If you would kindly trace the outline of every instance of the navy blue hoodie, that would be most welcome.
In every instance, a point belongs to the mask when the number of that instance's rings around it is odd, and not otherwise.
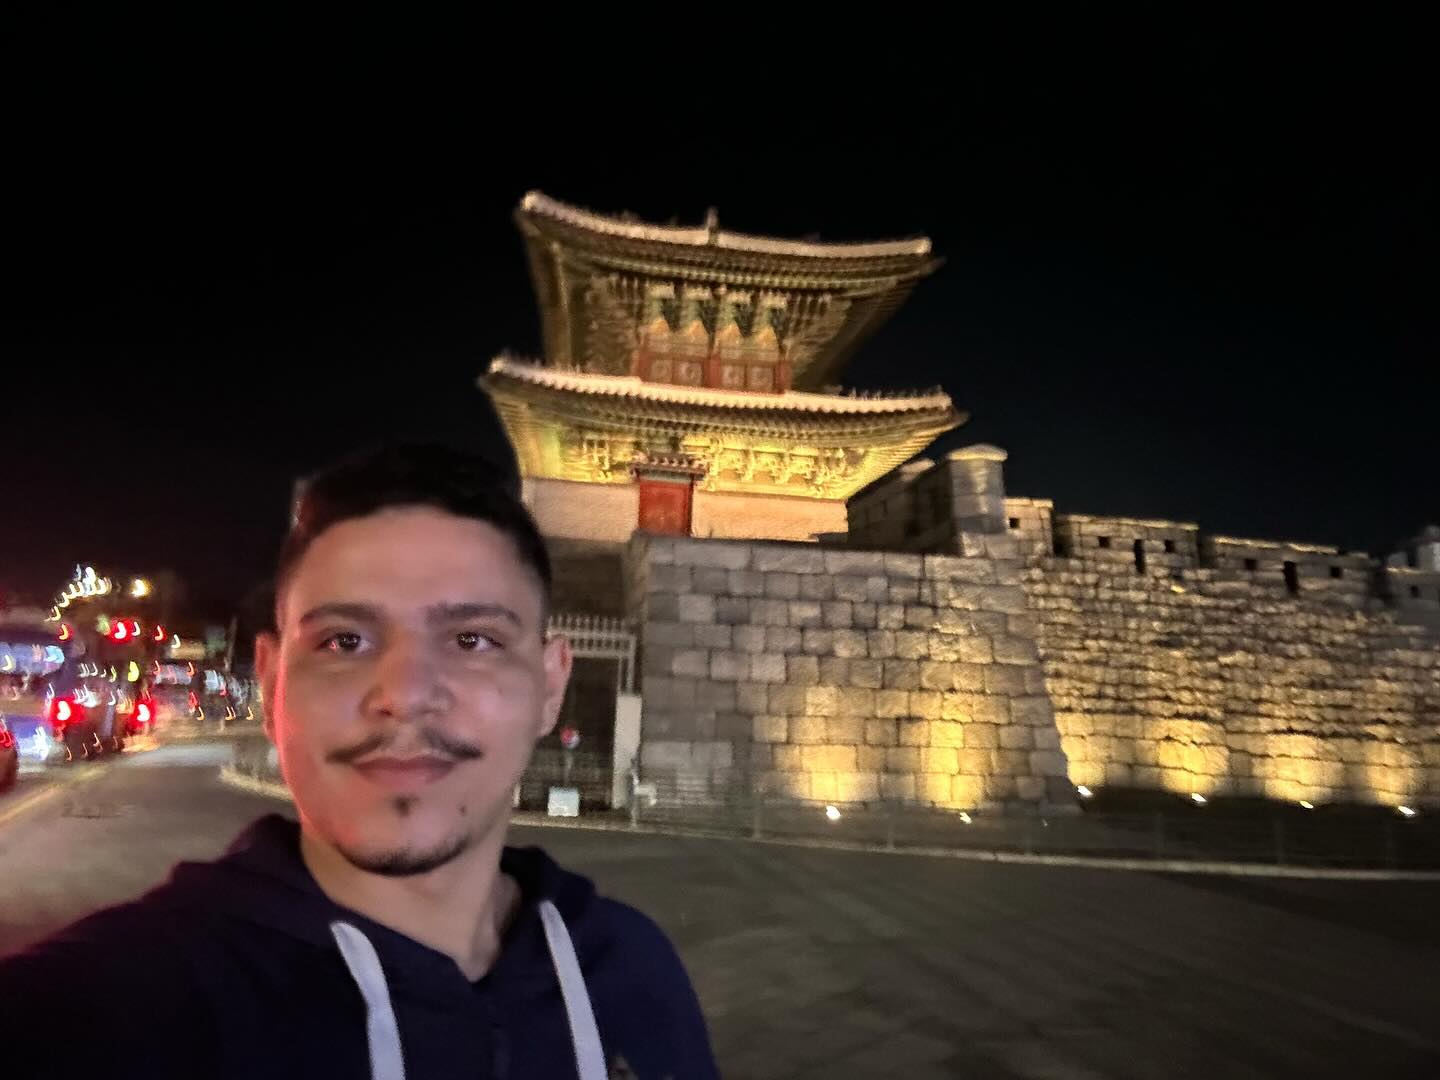
[[[0,962],[0,1073],[9,1078],[82,1076],[98,1080],[132,1077],[362,1078],[372,1076],[375,1011],[337,945],[336,922],[356,928],[374,947],[393,1011],[407,1080],[576,1078],[575,1044],[541,916],[542,902],[550,900],[568,928],[594,1011],[609,1077],[703,1080],[717,1076],[699,1004],[672,945],[655,924],[631,907],[597,896],[589,880],[562,870],[538,848],[505,849],[501,866],[520,886],[523,898],[492,971],[472,984],[449,957],[334,903],[320,890],[300,857],[297,824],[274,814],[252,824],[218,862],[179,864],[169,882],[135,902],[100,912],[25,952]]]

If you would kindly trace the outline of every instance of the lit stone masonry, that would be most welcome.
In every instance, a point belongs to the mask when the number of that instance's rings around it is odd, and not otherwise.
[[[1105,785],[1165,790],[1181,794],[1262,796],[1307,803],[1352,802],[1414,807],[1440,805],[1440,570],[1428,564],[1430,530],[1388,563],[1321,545],[1206,536],[1193,523],[1056,513],[1048,500],[1003,498],[1002,451],[982,446],[952,453],[942,463],[913,462],[853,498],[848,505],[851,545],[894,543],[996,557],[996,530],[1013,542],[1026,562],[1020,577],[1028,617],[1010,616],[1006,643],[991,641],[995,660],[1037,645],[1044,671],[1042,697],[1052,709],[1072,783],[1093,789]],[[966,495],[1001,492],[1001,511]],[[988,507],[992,521],[976,520],[975,506]]]
[[[649,774],[719,796],[738,787],[806,801],[857,803],[904,800],[953,809],[1071,806],[1073,798],[1022,587],[1022,566],[1012,541],[993,536],[990,553],[975,556],[903,554],[826,549],[811,545],[666,538],[636,534],[627,551],[627,597],[642,640],[643,719],[641,765]]]

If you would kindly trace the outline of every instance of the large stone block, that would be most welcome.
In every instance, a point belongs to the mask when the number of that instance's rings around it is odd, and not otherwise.
[[[802,632],[802,648],[805,653],[813,655],[828,655],[832,653],[835,630],[807,627]]]
[[[827,742],[834,744],[859,744],[864,742],[864,733],[865,721],[861,718],[853,716],[827,716],[825,729]]]
[[[864,718],[876,716],[875,700],[876,692],[870,689],[843,687],[838,689],[838,710],[837,715]]]
[[[748,601],[750,608],[750,621],[755,624],[776,627],[789,626],[791,601],[765,598]]]
[[[750,655],[718,649],[710,655],[710,677],[715,680],[731,682],[748,680],[750,675]]]
[[[852,772],[857,770],[857,750],[855,746],[811,745],[803,747],[801,760],[805,768],[812,772]]]
[[[958,759],[960,773],[979,776],[989,775],[992,767],[991,755],[992,751],[988,749],[968,747],[960,749]]]
[[[883,670],[883,684],[886,689],[911,690],[920,689],[919,680],[919,662],[914,660],[885,660]]]
[[[905,628],[929,631],[936,623],[936,611],[934,607],[923,604],[908,604],[903,606]]]
[[[796,574],[788,573],[766,573],[765,578],[765,596],[771,598],[789,600],[793,600],[799,597],[799,578]]]
[[[731,570],[726,572],[726,587],[723,591],[730,596],[739,597],[761,597],[764,593],[764,584],[765,578],[763,574],[753,570]]]
[[[1045,778],[1023,776],[1016,779],[1016,789],[1019,797],[1030,801],[1039,801],[1045,797],[1047,787]]]
[[[825,572],[834,575],[855,575],[868,576],[885,574],[885,554],[881,552],[851,552],[836,550],[825,550],[823,554]]]
[[[1032,726],[1050,726],[1053,722],[1054,716],[1049,698],[1038,696],[1032,697],[1016,697],[1011,699],[1009,707],[1010,717],[1015,723]]]
[[[997,636],[993,641],[994,662],[1005,664],[1033,664],[1039,662],[1039,654],[1034,641],[1006,636]]]
[[[736,696],[737,708],[742,712],[752,716],[762,714],[768,711],[768,688],[765,684],[754,682],[744,682],[736,685]]]
[[[896,657],[907,660],[917,660],[928,658],[928,634],[924,632],[904,630],[894,632],[895,648]]]
[[[920,757],[920,747],[901,747],[886,748],[886,758],[888,770],[894,772],[906,772],[913,773],[919,771]]]
[[[871,630],[866,632],[867,644],[867,654],[871,659],[886,660],[895,656],[895,637],[894,632],[887,630]]]
[[[861,772],[881,772],[885,767],[887,748],[880,746],[862,745],[857,747],[857,755],[858,767]]]
[[[919,690],[910,692],[910,715],[919,719],[934,720],[942,718],[944,695],[940,692]],[[943,717],[947,719],[960,719],[957,717]]]
[[[917,777],[917,799],[939,806],[951,806],[953,775],[945,773],[934,773],[932,774],[922,774]]]
[[[768,693],[769,709],[773,714],[794,716],[806,714],[806,692],[808,688],[784,683],[771,685]]]
[[[788,721],[788,738],[790,743],[797,745],[819,745],[825,743],[827,737],[826,718],[806,715],[791,715]]]
[[[836,797],[839,802],[854,803],[875,801],[880,797],[878,773],[871,771],[859,771],[850,773],[836,773]]]
[[[1017,778],[1009,775],[992,774],[983,780],[985,798],[989,801],[998,802],[1018,797]]]
[[[930,720],[901,720],[899,724],[900,730],[900,746],[928,746],[930,742]]]
[[[847,575],[841,575],[831,579],[833,598],[838,601],[857,602],[866,602],[870,600],[868,581],[866,577]]]
[[[707,621],[728,625],[744,625],[751,622],[751,600],[741,597],[723,596],[714,598],[706,597],[702,599],[710,600],[713,605],[713,618]]]
[[[764,652],[766,648],[766,641],[765,628],[753,626],[735,626],[732,631],[732,647],[738,651],[750,654],[756,654]]]
[[[959,810],[974,810],[984,805],[986,796],[985,779],[978,776],[955,776],[950,778],[950,805]]]
[[[880,661],[872,659],[857,659],[849,662],[847,680],[851,686],[875,689],[882,685],[883,669]]]
[[[867,642],[865,632],[854,630],[837,630],[833,631],[831,650],[835,656],[845,659],[856,658],[865,658],[867,654]]]
[[[916,798],[916,783],[914,775],[907,773],[882,773],[880,777],[880,790],[882,799],[893,800],[910,801]]]
[[[802,692],[805,704],[804,711],[809,715],[830,717],[838,715],[839,705],[839,688],[832,686],[820,686],[804,688]]]
[[[786,680],[790,685],[798,687],[808,687],[818,685],[820,681],[818,658],[811,656],[792,656],[784,658],[785,662]]]
[[[1026,693],[1025,669],[1009,665],[992,664],[976,667],[983,675],[983,688],[986,693],[1004,695],[1012,697],[1023,697]],[[977,689],[972,686],[965,686],[966,690]]]
[[[903,718],[911,715],[910,704],[910,693],[904,690],[884,689],[875,692],[874,707],[874,715],[879,718]]]
[[[1066,774],[1066,761],[1062,752],[1037,750],[1030,753],[1029,758],[1029,768],[1034,775],[1043,776],[1061,776]]]
[[[714,623],[716,619],[716,601],[713,596],[696,594],[680,595],[678,602],[679,621],[691,623]]]
[[[750,665],[751,679],[757,682],[775,684],[783,683],[787,680],[786,659],[785,655],[768,654],[752,655]]]
[[[766,650],[771,653],[797,654],[801,652],[803,647],[803,631],[794,627],[784,626],[770,626],[765,628]]]
[[[810,775],[811,797],[817,801],[830,802],[839,801],[837,775],[833,772],[816,772],[812,771]]]
[[[1026,751],[998,749],[991,751],[991,774],[1015,777],[1031,774],[1032,770]]]
[[[1001,726],[999,733],[1001,748],[1009,750],[1027,750],[1035,746],[1032,734],[1033,729],[1015,724]]]
[[[964,738],[966,747],[992,750],[999,748],[999,729],[996,725],[981,723],[971,723],[966,725]]]
[[[898,730],[897,721],[892,719],[869,719],[865,722],[865,741],[868,745],[887,747],[897,746],[898,741]]]
[[[957,749],[952,747],[939,747],[927,746],[920,748],[920,770],[925,773],[953,775],[958,772],[959,765]]]
[[[752,557],[752,565],[755,570],[765,572],[784,572],[796,574],[822,574],[825,570],[823,551],[811,546],[756,545]]]
[[[771,743],[785,743],[788,739],[789,721],[787,717],[781,716],[755,716],[752,722],[752,737],[756,742]]]
[[[832,579],[827,576],[812,574],[805,574],[800,577],[800,597],[807,600],[826,601],[834,598],[834,587]]]
[[[701,680],[696,687],[696,706],[698,710],[735,711],[737,707],[737,698],[735,684],[718,682],[713,680],[707,681]]]
[[[821,626],[823,618],[823,609],[820,601],[812,601],[798,600],[790,602],[788,615],[789,625],[800,628]]]
[[[929,742],[931,746],[942,747],[959,748],[964,746],[964,733],[965,725],[952,721],[939,720],[930,722],[929,733]]]
[[[696,568],[691,572],[692,578],[690,590],[696,593],[714,595],[723,595],[729,593],[729,574],[733,572],[722,569],[705,567],[707,568]]]
[[[906,607],[902,604],[891,604],[886,602],[876,604],[876,625],[878,629],[890,631],[904,629],[906,625]]]

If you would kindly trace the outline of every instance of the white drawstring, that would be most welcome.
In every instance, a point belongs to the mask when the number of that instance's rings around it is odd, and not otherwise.
[[[373,945],[361,931],[346,922],[334,921],[329,926],[346,964],[365,1001],[367,1014],[367,1034],[372,1080],[404,1080],[405,1072],[399,1031],[383,970]]]
[[[372,1080],[404,1080],[405,1072],[400,1035],[384,972],[372,943],[359,929],[339,920],[329,925],[350,974],[365,1000],[367,1015],[367,1034]],[[573,942],[562,917],[552,901],[542,900],[538,905],[550,955],[559,982],[571,1033],[579,1080],[607,1080],[608,1075],[598,1028]]]
[[[551,901],[543,900],[538,904],[553,965],[558,977],[571,1032],[579,1080],[608,1080],[602,1045],[585,983],[571,937],[560,913]]]

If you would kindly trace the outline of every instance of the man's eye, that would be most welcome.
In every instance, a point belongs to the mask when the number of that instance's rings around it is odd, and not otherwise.
[[[464,631],[456,634],[456,641],[461,650],[469,652],[476,652],[487,651],[494,647],[494,642],[482,633],[475,631]]]
[[[348,654],[357,651],[363,642],[359,634],[351,632],[341,632],[329,636],[322,644],[321,648],[333,654]]]

